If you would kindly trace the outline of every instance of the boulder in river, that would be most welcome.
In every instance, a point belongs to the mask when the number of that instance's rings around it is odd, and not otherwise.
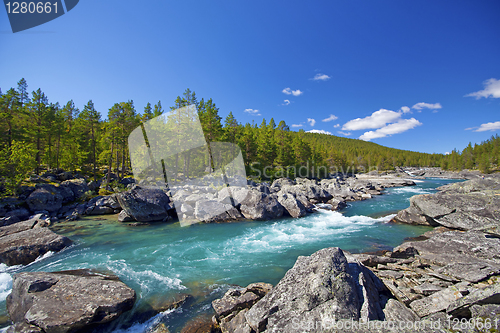
[[[160,188],[149,187],[133,186],[133,188],[127,191],[119,193],[117,196],[118,202],[127,215],[133,217],[136,221],[140,222],[161,221],[169,218],[168,212],[171,208],[169,197]]]
[[[85,331],[98,324],[104,324],[116,319],[124,312],[132,308],[135,302],[136,296],[134,290],[128,287],[115,276],[92,272],[88,270],[49,272],[27,272],[14,275],[13,285],[11,294],[7,297],[7,309],[12,320],[19,330],[23,329],[35,331],[39,329],[47,333]]]
[[[278,218],[282,216],[284,211],[283,206],[279,203],[274,194],[265,195],[264,193],[253,190],[249,190],[247,194],[245,199],[241,203],[240,210],[243,216],[248,219],[255,220],[266,220]]]
[[[56,234],[46,227],[48,224],[47,220],[42,219],[40,213],[29,220],[21,222],[0,228],[0,262],[9,265],[17,265],[21,264],[26,265],[34,261],[39,257],[50,251],[55,252],[59,251],[68,246],[72,243],[69,238]]]
[[[241,319],[242,325],[247,325],[256,332],[262,332],[268,329],[279,332],[303,332],[306,327],[315,327],[314,332],[321,332],[322,324],[331,323],[343,319],[362,320],[383,320],[384,316],[382,303],[378,293],[386,289],[380,280],[368,269],[352,258],[348,259],[340,248],[325,248],[307,257],[300,256],[294,265],[274,288],[247,311]]]
[[[300,201],[296,199],[294,195],[283,190],[281,190],[276,194],[278,202],[282,205],[289,215],[295,218],[301,217],[305,216],[307,212],[305,207]]]

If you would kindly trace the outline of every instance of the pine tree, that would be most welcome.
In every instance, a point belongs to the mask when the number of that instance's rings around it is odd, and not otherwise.
[[[100,128],[100,114],[95,110],[94,103],[90,99],[80,114],[80,116],[84,123],[84,127],[87,129],[90,141],[91,151],[91,162],[93,166],[93,176],[94,180],[97,180],[97,153],[96,149],[97,145],[97,140]]]

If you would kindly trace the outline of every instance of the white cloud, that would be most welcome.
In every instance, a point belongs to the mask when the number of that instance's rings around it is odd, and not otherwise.
[[[313,127],[315,125],[316,121],[315,119],[311,118],[307,118],[307,123],[308,121],[309,125]]]
[[[371,129],[375,129],[383,127],[388,123],[391,123],[397,120],[401,117],[401,113],[385,109],[381,109],[376,111],[369,116],[364,118],[357,118],[350,121],[343,125],[342,130],[346,131],[356,130]]]
[[[336,128],[340,127],[340,124],[336,124],[332,127]]]
[[[333,121],[337,119],[338,119],[338,117],[334,115],[330,114],[328,118],[323,119],[322,122],[328,122]]]
[[[347,132],[339,131],[337,133],[341,134],[345,136],[350,136],[351,134],[351,132]]]
[[[411,113],[411,109],[407,106],[404,106],[400,108],[400,111],[404,113]]]
[[[436,110],[434,109],[441,109],[442,107],[440,103],[431,104],[429,103],[420,102],[412,106],[413,109],[420,110],[424,109],[424,108]]]
[[[303,124],[292,124],[291,127],[296,128],[303,127]]]
[[[304,93],[298,89],[296,90],[291,90],[291,88],[286,88],[282,90],[283,93],[289,95],[298,96]]]
[[[445,155],[450,155],[450,152],[445,152]]]
[[[398,122],[387,125],[374,131],[369,131],[360,136],[359,139],[363,140],[368,141],[372,139],[385,137],[389,135],[397,134],[401,133],[418,126],[423,125],[419,121],[414,118],[409,119],[400,119]]]
[[[485,88],[482,90],[465,95],[465,97],[476,97],[476,99],[479,99],[483,97],[486,98],[492,97],[493,98],[500,98],[500,80],[495,79],[494,77],[483,82],[483,84]]]
[[[325,74],[321,74],[320,73],[316,74],[312,80],[314,80],[319,81],[317,80],[324,81],[329,80],[331,77]]]
[[[260,116],[261,114],[260,115],[259,110],[253,109],[245,109],[244,112],[248,113],[255,116]]]
[[[494,131],[500,129],[500,121],[496,121],[498,122],[491,122],[483,124],[482,124],[478,127],[465,128],[467,129],[465,130],[474,130],[474,132]]]
[[[286,99],[285,98],[283,106],[284,105],[289,105],[291,103],[290,100]]]
[[[312,133],[316,133],[323,134],[332,135],[332,133],[328,131],[323,130],[319,130],[313,129],[314,130],[307,131],[305,132]]]

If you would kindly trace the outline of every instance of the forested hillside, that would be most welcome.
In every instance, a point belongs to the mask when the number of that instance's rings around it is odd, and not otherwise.
[[[166,112],[160,101],[153,105],[149,103],[139,113],[132,100],[115,103],[107,111],[107,119],[103,119],[91,100],[80,109],[72,100],[62,105],[49,99],[40,88],[29,93],[27,82],[22,78],[16,87],[0,93],[0,172],[5,193],[12,193],[25,177],[33,172],[38,174],[44,170],[59,168],[70,171],[79,171],[93,177],[102,177],[106,170],[111,169],[122,177],[130,171],[127,142],[129,133],[142,123]],[[289,126],[282,120],[277,123],[274,119],[263,120],[261,124],[240,124],[231,112],[224,120],[219,115],[219,110],[213,100],[198,99],[195,93],[187,89],[182,96],[178,97],[168,109],[173,110],[183,106],[196,104],[207,142],[225,141],[238,144],[242,151],[248,174],[268,178],[284,176],[294,177],[300,169],[309,176],[323,177],[327,172],[360,172],[392,169],[396,166],[440,166],[446,169],[479,168],[486,172],[498,164],[500,138],[496,136],[479,145],[469,145],[462,152],[455,150],[449,155],[420,153],[383,147],[374,143],[322,134],[290,131]]]

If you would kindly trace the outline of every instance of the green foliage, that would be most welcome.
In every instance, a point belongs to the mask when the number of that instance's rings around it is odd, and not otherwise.
[[[36,164],[35,160],[33,157],[36,151],[33,145],[17,141],[12,141],[11,147],[7,147],[0,151],[0,174],[3,178],[4,195],[15,195],[18,188],[22,182],[33,170]]]

